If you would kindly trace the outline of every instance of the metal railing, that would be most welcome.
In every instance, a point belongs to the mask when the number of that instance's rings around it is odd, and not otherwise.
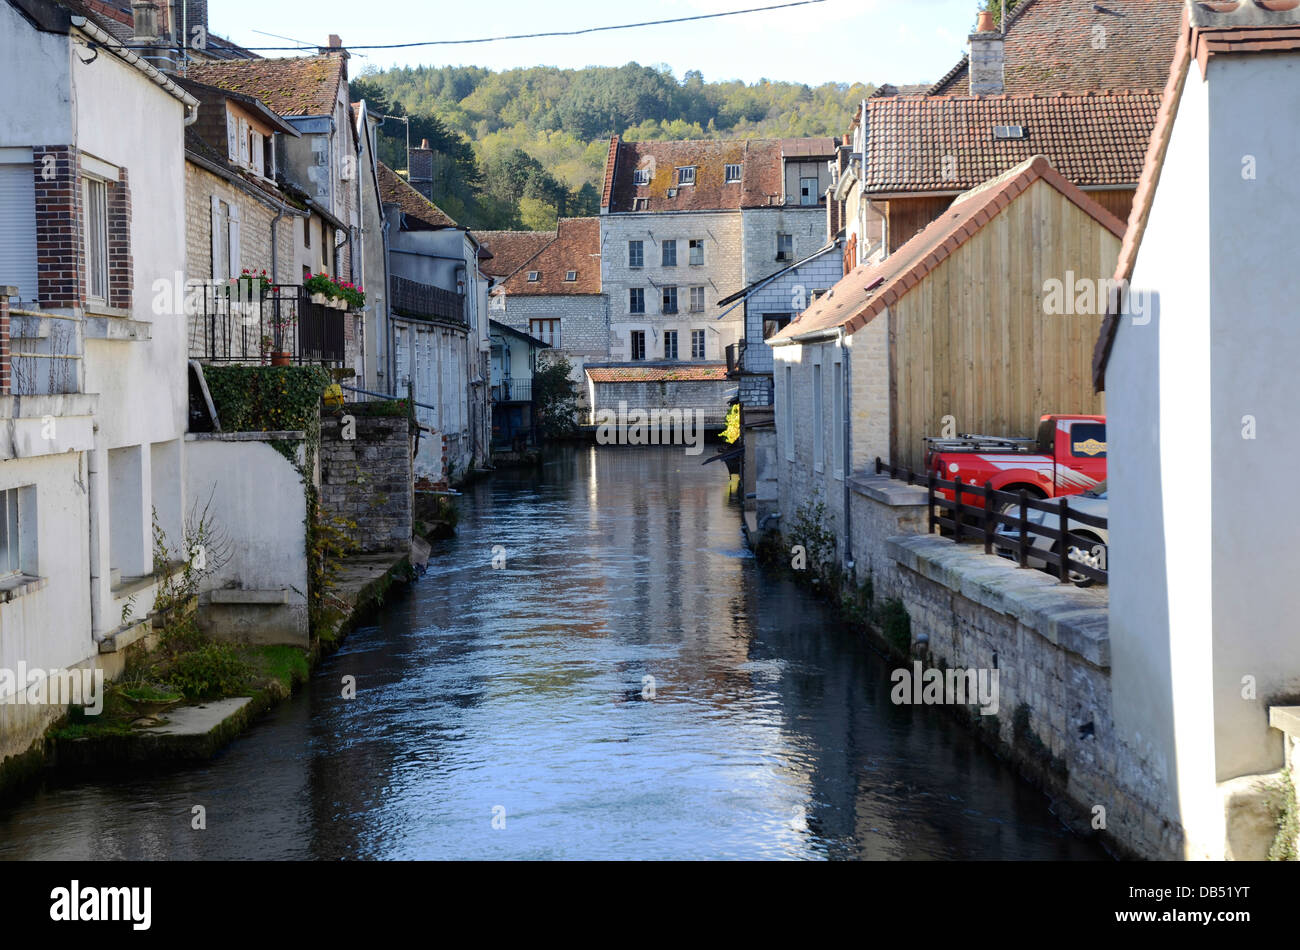
[[[492,402],[532,402],[532,379],[503,379],[492,386]]]
[[[404,316],[420,318],[434,318],[466,323],[465,306],[465,296],[442,288],[393,275],[390,279],[390,302],[393,310]]]
[[[1108,566],[1103,556],[1101,568],[1070,557],[1071,549],[1097,546],[1098,542],[1084,537],[1071,523],[1108,531],[1108,519],[1069,507],[1069,496],[1041,499],[1030,496],[1027,491],[1009,492],[993,489],[990,481],[981,485],[941,479],[932,471],[921,477],[909,469],[887,464],[877,457],[875,463],[876,474],[888,473],[891,478],[905,480],[910,485],[924,485],[927,489],[929,533],[951,531],[953,541],[960,544],[963,538],[983,541],[985,554],[993,554],[995,546],[1012,550],[1021,568],[1027,568],[1030,555],[1054,567],[1062,583],[1077,582],[1071,575],[1105,583],[1108,579]],[[1036,547],[1030,540],[1031,536],[1056,542],[1049,551]],[[1030,521],[1029,511],[1045,513],[1041,522]],[[997,531],[1002,524],[1015,530],[1012,536]]]
[[[241,294],[220,284],[193,288],[195,305],[189,317],[190,357],[209,362],[272,363],[287,359],[291,363],[343,364],[345,358],[345,312],[313,301],[301,285],[281,285],[263,294]]]

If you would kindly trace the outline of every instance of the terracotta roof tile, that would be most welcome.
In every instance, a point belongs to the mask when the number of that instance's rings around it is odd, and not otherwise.
[[[557,231],[498,231],[471,231],[472,236],[492,253],[492,262],[482,267],[483,272],[491,276],[504,278],[515,272],[523,264],[557,238]]]
[[[799,336],[842,327],[848,332],[855,332],[911,289],[980,228],[980,222],[992,220],[998,211],[1012,202],[1016,184],[1030,185],[1039,180],[1047,183],[1119,238],[1125,233],[1123,223],[1059,173],[1041,154],[960,197],[949,209],[891,255],[878,263],[859,265],[768,342],[774,345],[791,342]]]
[[[1080,185],[1130,185],[1136,182],[1159,105],[1159,96],[1150,92],[1135,93],[1121,92],[1084,95],[898,98],[868,100],[866,191],[877,194],[963,191],[1038,154],[1046,155],[1063,176]],[[1023,126],[1025,138],[995,139],[995,126]]]
[[[340,84],[346,77],[346,59],[340,52],[297,58],[238,60],[216,62],[194,63],[188,67],[187,77],[207,84],[258,98],[276,113],[286,116],[331,115],[334,111]]]
[[[1178,25],[1184,0],[1056,0],[1021,0],[1006,22],[1004,81],[1007,94],[1021,94],[1157,88],[1162,87],[1177,38]],[[929,91],[934,95],[966,95],[969,91],[968,61],[965,57]]]
[[[782,156],[789,156],[807,160],[836,158],[836,143],[834,138],[664,141],[625,142],[613,137],[610,144],[602,206],[613,212],[723,210],[768,206],[780,202],[784,189]],[[678,186],[676,169],[689,166],[696,169],[695,184]],[[725,179],[725,165],[741,164],[741,181],[728,183]],[[640,169],[649,173],[649,184],[635,185],[634,172]],[[638,210],[634,205],[635,199],[646,199],[646,207]]]
[[[597,217],[560,219],[555,239],[513,271],[503,285],[506,295],[593,295],[601,293],[600,224]],[[537,272],[537,281],[528,281],[529,272]],[[571,281],[566,279],[568,272],[575,272],[576,279]]]
[[[726,365],[680,365],[682,366],[644,367],[597,367],[587,366],[585,372],[595,383],[632,382],[727,380]]]
[[[395,204],[400,207],[405,216],[424,227],[410,227],[411,220],[408,220],[408,229],[413,230],[438,229],[458,226],[455,221],[387,166],[381,162],[377,164],[381,199],[384,204]]]

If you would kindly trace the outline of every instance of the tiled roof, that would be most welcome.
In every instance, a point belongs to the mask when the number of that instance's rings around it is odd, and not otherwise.
[[[809,160],[835,158],[836,146],[834,138],[664,141],[625,142],[614,136],[607,161],[603,206],[616,213],[634,211],[634,199],[647,198],[646,211],[731,210],[780,204],[784,187],[782,155]],[[676,169],[687,166],[696,168],[695,184],[678,186]],[[729,184],[725,179],[725,165],[741,164],[741,181]],[[643,169],[651,173],[648,185],[634,185],[634,170]]]
[[[497,277],[507,277],[556,238],[558,231],[471,231],[473,238],[492,253],[492,263],[481,268],[486,275]]]
[[[585,373],[595,383],[673,381],[706,381],[727,379],[726,365],[672,365],[674,366],[620,367],[585,367]]]
[[[1005,42],[1004,91],[1009,94],[1102,91],[1114,89],[1158,89],[1163,85],[1177,39],[1178,25],[1184,0],[1051,0],[1022,0],[1007,20]],[[930,90],[933,95],[967,95],[969,90],[969,65],[965,58]]]
[[[316,116],[333,114],[340,84],[345,77],[346,59],[340,52],[297,58],[238,60],[218,62],[193,63],[188,67],[187,77],[207,84],[258,98],[276,113],[286,116]]]
[[[1194,3],[1184,13],[1155,128],[1152,134],[1114,275],[1126,287],[1133,274],[1167,153],[1180,101],[1193,58],[1197,60],[1204,76],[1208,59],[1213,55],[1300,50],[1300,4],[1292,0],[1230,0],[1219,4]],[[1095,391],[1104,391],[1106,369],[1120,321],[1120,300],[1111,300],[1094,349],[1092,370]]]
[[[866,191],[878,194],[901,192],[953,192],[968,189],[1039,153],[1047,156],[1062,175],[1079,185],[1131,185],[1137,181],[1159,103],[1158,94],[1117,92],[1099,94],[1035,96],[888,98],[868,101]],[[996,126],[1023,126],[1025,138],[995,139]]]
[[[1044,156],[1037,156],[963,196],[931,224],[880,263],[859,265],[788,325],[767,341],[773,346],[793,342],[797,337],[841,327],[850,333],[860,329],[926,277],[940,263],[1036,182],[1046,182],[1118,237],[1124,235],[1123,223],[1056,171]],[[1013,279],[1032,280],[1032,274],[1018,274]]]
[[[457,226],[456,222],[386,165],[380,161],[377,165],[381,199],[384,204],[397,204],[407,219],[407,230],[439,229]]]
[[[883,98],[901,96],[925,95],[933,85],[928,83],[914,84],[906,84],[901,86],[885,83],[876,89],[869,98]]]
[[[597,217],[560,219],[556,238],[514,271],[503,284],[506,295],[593,295],[601,293],[600,222]],[[527,280],[530,272],[537,272],[537,281]],[[575,280],[566,280],[568,272],[575,272]]]

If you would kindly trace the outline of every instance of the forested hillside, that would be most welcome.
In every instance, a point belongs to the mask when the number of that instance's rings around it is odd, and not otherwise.
[[[816,87],[786,82],[708,82],[694,69],[679,81],[666,67],[654,68],[631,63],[621,67],[594,67],[578,70],[537,67],[496,72],[476,67],[418,67],[366,73],[352,80],[353,100],[366,99],[375,111],[410,118],[412,145],[427,137],[435,150],[435,201],[460,223],[482,229],[554,228],[557,217],[598,213],[600,181],[609,135],[617,133],[630,140],[834,135],[844,133],[858,102],[873,90],[869,85],[828,84]],[[405,123],[389,119],[382,128],[380,158],[395,169],[405,169]]]

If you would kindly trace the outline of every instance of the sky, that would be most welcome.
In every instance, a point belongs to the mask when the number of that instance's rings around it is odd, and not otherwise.
[[[807,6],[696,22],[555,38],[503,41],[484,44],[354,52],[350,71],[356,76],[372,65],[381,69],[396,65],[478,65],[496,70],[537,65],[577,68],[590,65],[667,64],[679,79],[689,69],[699,69],[708,81],[740,79],[751,83],[763,78],[817,85],[826,82],[935,82],[958,61],[974,23],[979,0],[823,0]],[[210,30],[248,47],[293,45],[255,30],[323,46],[331,32],[341,36],[346,46],[470,38],[576,29],[765,6],[782,0],[644,0],[626,5],[599,0],[494,0],[490,3],[396,0],[209,0]],[[293,56],[294,51],[267,52],[264,56]],[[476,7],[490,15],[473,17]]]

